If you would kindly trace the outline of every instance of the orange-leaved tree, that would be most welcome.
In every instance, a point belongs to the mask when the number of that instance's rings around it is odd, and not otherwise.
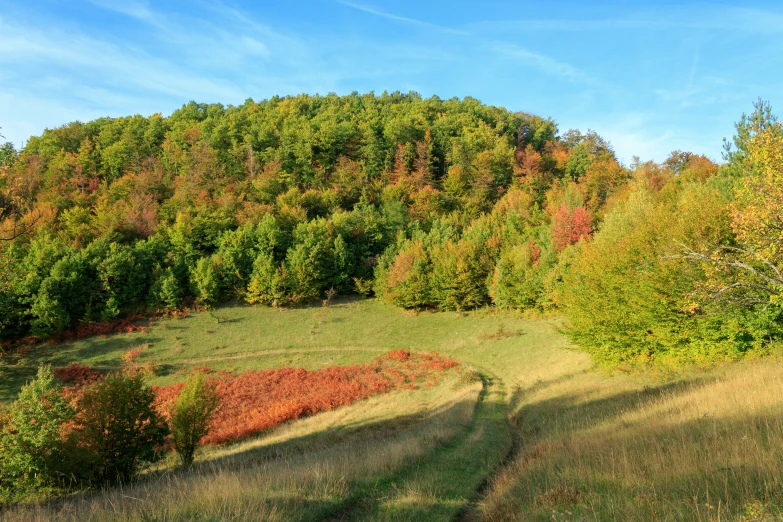
[[[563,203],[555,215],[553,221],[552,235],[554,244],[557,251],[561,251],[570,245],[575,244],[582,239],[590,238],[593,232],[592,223],[592,219],[587,211],[584,207],[577,207],[571,210],[566,203]]]

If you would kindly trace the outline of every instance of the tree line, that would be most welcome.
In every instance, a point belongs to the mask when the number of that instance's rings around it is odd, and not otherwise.
[[[210,306],[233,298],[271,306],[292,306],[340,293],[373,294],[395,305],[413,309],[466,310],[484,306],[563,314],[573,339],[605,365],[673,364],[731,359],[765,351],[779,338],[781,277],[779,256],[781,132],[767,104],[759,100],[752,115],[742,117],[721,165],[689,152],[676,151],[664,162],[619,163],[609,143],[592,131],[560,131],[553,120],[485,105],[472,98],[445,100],[398,93],[281,97],[235,106],[189,103],[169,116],[131,117],[72,123],[31,138],[21,152],[6,144],[0,156],[0,246],[3,265],[0,293],[0,340],[52,336],[82,324],[110,320],[133,313],[171,310],[194,303]]]

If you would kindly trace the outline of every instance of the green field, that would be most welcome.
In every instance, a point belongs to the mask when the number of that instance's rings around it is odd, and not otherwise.
[[[409,313],[372,300],[344,300],[327,307],[284,309],[230,305],[184,318],[157,319],[146,331],[40,346],[0,359],[0,400],[8,403],[41,362],[60,367],[76,361],[106,370],[122,367],[121,355],[132,347],[145,346],[139,363],[154,362],[160,369],[152,384],[181,381],[195,365],[235,371],[293,366],[309,369],[367,361],[388,350],[438,351],[462,362],[463,371],[426,390],[394,392],[284,425],[253,440],[202,451],[192,472],[173,471],[170,462],[150,471],[139,483],[109,492],[82,493],[51,504],[17,507],[2,514],[9,520],[658,520],[774,520],[783,513],[783,366],[777,357],[669,375],[609,374],[593,370],[589,357],[570,346],[554,319],[531,318],[487,310],[468,313]]]

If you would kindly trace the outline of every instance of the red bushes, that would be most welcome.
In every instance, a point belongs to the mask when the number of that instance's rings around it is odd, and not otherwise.
[[[379,358],[391,361],[396,361],[403,362],[409,360],[411,356],[410,352],[406,350],[394,350],[396,351],[391,351],[384,355]]]
[[[76,385],[80,385],[95,381],[101,377],[101,373],[88,366],[77,363],[73,363],[65,367],[54,369],[52,373],[61,381],[66,384]]]
[[[459,365],[456,361],[442,358],[436,354],[416,355],[404,350],[398,350],[380,356],[370,363],[348,366],[335,366],[313,371],[292,368],[252,371],[234,376],[228,374],[215,378],[220,404],[219,410],[212,423],[212,430],[201,443],[217,444],[238,440],[299,417],[333,409],[370,396],[398,389],[415,389],[422,384],[427,387],[437,383],[437,374]],[[183,384],[155,388],[161,410],[167,410],[167,405],[177,397]]]

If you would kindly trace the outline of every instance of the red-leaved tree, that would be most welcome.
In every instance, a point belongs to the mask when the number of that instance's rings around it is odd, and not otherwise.
[[[561,251],[568,246],[576,243],[581,239],[591,237],[593,230],[591,223],[592,219],[584,207],[578,207],[574,209],[570,209],[564,202],[554,217],[552,234],[555,247],[557,251]]]

